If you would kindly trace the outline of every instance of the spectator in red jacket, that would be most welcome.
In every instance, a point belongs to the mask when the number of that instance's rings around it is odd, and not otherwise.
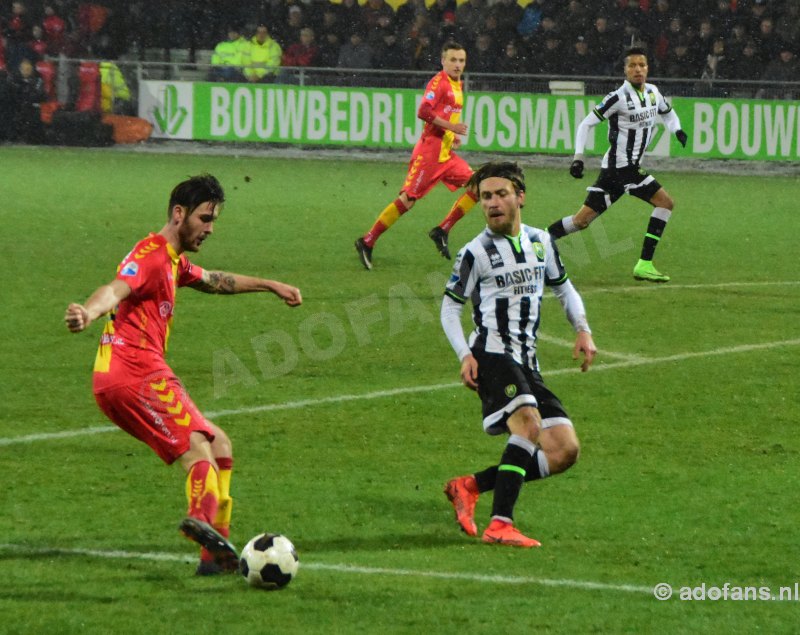
[[[282,55],[282,66],[287,67],[297,67],[301,66],[306,67],[315,65],[317,55],[319,50],[315,42],[315,38],[314,31],[308,27],[300,29],[299,40],[289,45]]]
[[[65,21],[60,17],[56,13],[53,5],[48,4],[44,6],[44,17],[42,21],[42,26],[44,39],[47,43],[47,50],[48,54],[55,56],[64,51],[66,40],[67,25]]]

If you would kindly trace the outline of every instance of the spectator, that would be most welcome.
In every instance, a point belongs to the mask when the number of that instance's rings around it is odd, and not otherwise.
[[[319,48],[317,56],[317,64],[321,67],[331,68],[336,66],[338,61],[339,52],[341,45],[341,38],[340,34],[343,29],[340,23],[339,13],[336,10],[337,5],[328,4],[323,12],[322,21],[317,39],[317,43]]]
[[[646,26],[647,39],[655,46],[660,37],[668,28],[671,19],[676,16],[676,11],[670,9],[669,0],[656,0],[655,5],[645,18]]]
[[[477,36],[473,49],[468,53],[468,62],[470,71],[477,73],[495,73],[498,66],[498,55],[491,37],[489,34],[483,33]]]
[[[244,75],[249,82],[270,82],[274,81],[280,69],[282,54],[281,46],[271,37],[266,24],[262,23],[256,27],[256,31],[249,43],[249,67],[244,69]]]
[[[597,62],[596,72],[601,75],[615,75],[620,63],[619,58],[622,52],[621,48],[620,38],[611,30],[607,16],[597,16],[594,21],[594,26],[587,36],[588,45],[593,54],[596,58]]]
[[[314,31],[307,27],[300,30],[300,40],[290,45],[283,54],[282,61],[283,66],[300,67],[316,66],[316,57],[319,50],[315,42]]]
[[[758,56],[755,43],[750,39],[741,50],[739,54],[733,57],[732,62],[731,77],[740,80],[755,80],[760,77],[764,69]]]
[[[366,42],[362,31],[354,31],[350,36],[349,41],[342,45],[340,51],[337,65],[339,68],[358,69],[368,69],[373,67],[373,51]]]
[[[38,75],[32,62],[25,58],[19,63],[17,72],[11,75],[11,94],[13,106],[13,122],[11,130],[11,136],[12,140],[35,144],[43,141],[44,130],[41,118],[41,103],[47,99],[42,79]]]
[[[562,10],[557,22],[565,26],[561,34],[568,40],[574,40],[588,32],[590,25],[590,20],[589,15],[584,6],[584,4],[575,0],[570,0]]]
[[[300,30],[305,27],[305,20],[302,9],[299,5],[292,4],[288,9],[287,17],[285,21],[278,24],[274,34],[276,40],[283,50],[292,43],[299,41],[300,35]]]
[[[539,30],[543,16],[543,10],[540,2],[532,2],[527,5],[523,11],[522,17],[517,25],[516,30],[519,36],[531,43],[533,35]]]
[[[448,11],[443,14],[442,19],[439,23],[438,27],[438,31],[435,38],[437,47],[440,48],[447,42],[452,41],[464,42],[468,36],[468,31],[461,29],[456,23],[456,15],[454,11]]]
[[[555,35],[560,41],[562,38],[562,34],[559,28],[559,23],[551,16],[545,14],[542,19],[537,36],[537,40],[542,43],[540,49],[544,49],[544,43],[550,35]]]
[[[564,57],[565,53],[562,41],[559,35],[554,30],[545,36],[544,47],[539,56],[539,73],[552,75],[566,73]]]
[[[367,0],[367,2],[362,8],[362,24],[366,34],[366,41],[373,49],[377,48],[383,40],[384,33],[393,33],[395,28],[394,21],[394,13],[391,7],[383,0]]]
[[[411,51],[410,70],[421,70],[430,71],[435,70],[437,64],[438,54],[440,49],[436,46],[432,37],[426,34],[422,34]]]
[[[427,16],[423,15],[418,17],[414,25],[420,28],[412,28],[413,36],[410,36],[407,43],[409,58],[409,68],[412,70],[435,70],[440,60],[439,54],[441,50],[435,46],[431,33],[428,26]]]
[[[515,41],[511,40],[505,46],[498,60],[496,72],[508,75],[517,75],[526,72],[519,50]]]
[[[760,90],[757,97],[766,97],[776,99],[793,100],[797,99],[798,88],[778,85],[785,82],[800,82],[800,64],[791,45],[784,43],[780,48],[778,56],[768,64],[761,78],[766,83],[771,84],[767,88]]]
[[[507,38],[511,34],[517,33],[517,26],[521,22],[524,9],[514,0],[498,0],[490,6],[488,13],[495,19],[497,30]]]
[[[784,13],[777,22],[775,29],[778,36],[783,42],[800,42],[800,3],[795,1],[786,3]]]
[[[100,81],[100,107],[102,112],[127,115],[133,115],[133,106],[131,100],[131,92],[123,75],[118,66],[113,61],[104,61],[99,63]]]
[[[456,23],[465,35],[464,38],[465,43],[475,43],[482,32],[488,10],[486,0],[466,0],[456,7]],[[468,66],[469,70],[473,70],[471,60],[468,60]],[[468,58],[472,52],[468,49]]]
[[[745,25],[741,23],[737,23],[732,27],[730,36],[725,38],[726,42],[726,46],[729,56],[733,58],[739,55],[749,39],[749,37],[746,31]]]
[[[684,37],[676,42],[675,46],[668,50],[665,67],[665,75],[674,78],[699,78],[702,72],[703,66],[690,53],[689,43],[688,38]]]
[[[409,28],[418,13],[427,13],[427,8],[425,4],[425,0],[407,0],[396,8],[394,20],[396,29],[398,34],[403,32]],[[470,4],[470,0],[466,0],[463,6]]]
[[[733,3],[729,0],[717,0],[716,7],[711,16],[717,35],[727,40],[732,34],[733,28],[738,23],[738,19],[734,9]]]
[[[34,60],[40,60],[44,58],[48,51],[48,47],[47,43],[43,38],[43,28],[39,25],[34,25],[31,29],[31,39],[28,43],[28,47],[33,53],[35,57]]]
[[[408,51],[395,33],[386,33],[375,51],[375,67],[380,69],[401,70],[408,68]]]
[[[0,143],[10,140],[13,132],[13,120],[15,116],[15,105],[11,78],[6,71],[4,67],[0,64]],[[2,44],[2,39],[0,36],[0,49]],[[0,63],[3,59],[0,56]]]
[[[724,96],[726,93],[717,86],[715,88],[713,82],[717,79],[730,79],[732,72],[732,64],[730,58],[726,53],[725,40],[722,38],[717,38],[713,43],[711,52],[707,56],[706,64],[700,78],[708,81],[710,86],[714,87],[715,95]]]
[[[746,6],[746,11],[744,12],[743,19],[747,25],[748,34],[749,33],[753,35],[758,32],[761,21],[770,15],[766,0],[750,0]]]
[[[66,39],[67,27],[66,23],[55,11],[54,5],[47,3],[44,7],[44,17],[42,21],[42,27],[45,41],[47,42],[47,51],[49,55],[55,56],[64,51],[66,44]]]
[[[337,66],[341,47],[341,42],[338,34],[332,31],[328,31],[320,38],[317,64],[321,67],[332,68]]]
[[[357,0],[343,0],[339,6],[339,17],[338,21],[342,29],[341,34],[341,38],[343,43],[349,40],[350,34],[362,28],[361,8]]]
[[[714,27],[710,18],[706,18],[700,21],[696,38],[693,41],[691,47],[691,53],[701,64],[705,63],[706,57],[712,50],[715,39]]]
[[[11,14],[5,25],[4,34],[6,39],[5,46],[5,61],[8,69],[18,69],[12,73],[12,77],[18,77],[18,70],[23,59],[33,59],[34,54],[28,45],[31,35],[31,27],[25,3],[19,2],[11,2]]]
[[[445,14],[452,13],[454,17],[457,8],[455,0],[434,0],[433,4],[428,9],[428,13],[433,24],[440,24],[444,19]]]
[[[600,73],[597,56],[589,50],[589,45],[585,37],[581,35],[577,37],[573,45],[573,53],[568,60],[568,74],[580,76],[595,75]]]
[[[757,46],[757,54],[762,62],[765,66],[779,56],[783,44],[775,31],[774,24],[774,20],[770,17],[764,17],[759,24],[758,32],[753,36]]]
[[[228,28],[227,39],[217,44],[214,50],[211,61],[212,67],[210,75],[210,81],[245,81],[243,70],[249,64],[250,44],[242,35],[238,27],[233,25]]]
[[[634,40],[639,40],[643,37],[647,36],[645,15],[641,10],[638,0],[629,0],[617,9],[611,17],[619,24],[622,30],[625,42],[628,43]]]

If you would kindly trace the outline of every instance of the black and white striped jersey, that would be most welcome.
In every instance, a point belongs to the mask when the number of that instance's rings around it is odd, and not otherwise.
[[[576,138],[575,155],[583,155],[589,127],[597,125],[603,121],[608,121],[608,139],[610,146],[603,157],[601,167],[614,169],[631,166],[638,167],[651,140],[658,117],[662,118],[670,132],[676,132],[680,127],[680,122],[676,114],[655,85],[646,83],[641,91],[636,89],[627,79],[619,88],[608,94],[598,106],[580,124]]]
[[[473,350],[477,348],[492,353],[508,353],[521,365],[538,370],[536,355],[537,331],[540,321],[540,309],[544,286],[563,285],[568,278],[554,243],[547,231],[531,227],[523,224],[518,238],[514,239],[491,232],[488,228],[460,250],[455,261],[452,274],[446,286],[445,295],[461,305],[469,299],[473,305],[473,319],[475,327],[469,338],[469,345]]]

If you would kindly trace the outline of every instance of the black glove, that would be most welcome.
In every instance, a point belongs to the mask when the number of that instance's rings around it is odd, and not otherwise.
[[[584,161],[575,159],[571,164],[569,171],[571,176],[577,179],[583,178]]]
[[[688,140],[688,137],[686,133],[681,129],[679,129],[675,134],[677,139],[684,148],[685,148]]]

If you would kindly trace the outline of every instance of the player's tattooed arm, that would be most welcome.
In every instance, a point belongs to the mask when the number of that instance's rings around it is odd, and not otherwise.
[[[219,271],[211,271],[203,270],[202,279],[190,285],[194,289],[205,293],[218,294],[234,294],[243,291],[237,286],[236,275]]]
[[[302,296],[299,289],[290,285],[277,281],[227,272],[203,270],[202,279],[190,285],[194,289],[207,293],[222,294],[233,294],[257,292],[271,292],[280,298],[289,306],[298,306],[302,304]]]

